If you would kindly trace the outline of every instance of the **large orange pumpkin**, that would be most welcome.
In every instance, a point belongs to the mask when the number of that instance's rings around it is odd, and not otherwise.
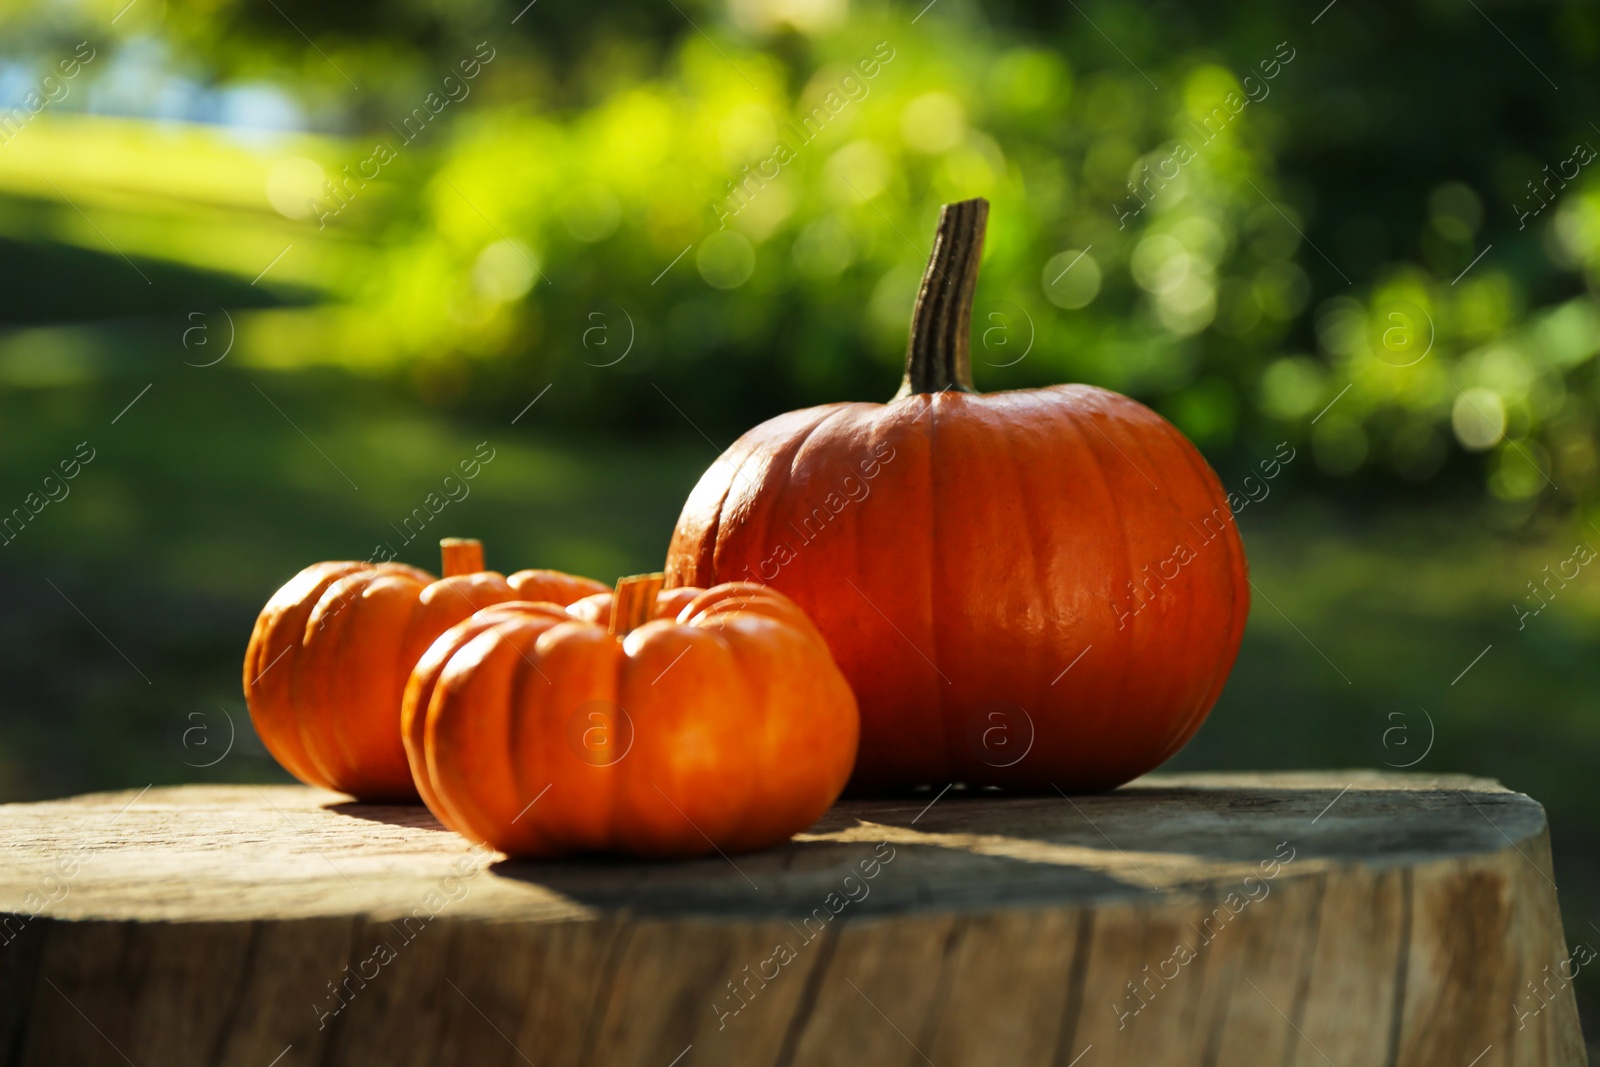
[[[508,603],[487,609],[449,630],[429,649],[413,673],[404,698],[408,745],[423,798],[443,823],[471,839],[513,855],[550,856],[594,851],[669,858],[773,846],[814,822],[843,790],[854,761],[858,736],[857,704],[820,635],[791,600],[759,585],[736,583],[694,593],[674,619],[661,617],[675,598],[658,597],[662,576],[623,579],[605,623],[583,619],[548,604]]]
[[[401,700],[410,669],[437,636],[483,607],[511,600],[550,600],[564,604],[606,589],[600,582],[550,571],[522,571],[507,577],[484,570],[480,542],[448,538],[441,543],[445,577],[439,580],[419,569],[398,563],[328,562],[307,567],[276,592],[259,616],[244,661],[244,690],[254,726],[269,752],[299,780],[367,800],[417,800],[401,737]]]
[[[840,403],[784,414],[749,431],[707,470],[685,505],[668,554],[668,585],[704,585],[741,579],[764,582],[794,598],[824,635],[859,700],[863,733],[854,786],[867,790],[961,781],[1041,789],[1092,790],[1117,786],[1163,763],[1194,733],[1219,695],[1237,653],[1250,602],[1245,557],[1224,491],[1201,455],[1174,427],[1140,403],[1103,389],[1077,384],[981,395],[972,388],[969,348],[971,306],[988,208],[985,200],[946,205],[914,314],[904,384],[889,404]]]

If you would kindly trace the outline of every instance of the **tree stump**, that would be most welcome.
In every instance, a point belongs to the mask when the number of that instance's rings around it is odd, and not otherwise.
[[[1569,978],[1594,952],[1564,946],[1542,807],[1492,782],[1463,776],[1339,773],[1152,776],[1108,795],[1020,797],[955,789],[891,800],[847,801],[781,849],[667,865],[604,861],[525,864],[473,849],[417,807],[369,806],[300,786],[186,786],[0,806],[0,1063],[17,1067],[524,1064],[563,1067],[1102,1065],[1572,1065],[1586,1062]]]

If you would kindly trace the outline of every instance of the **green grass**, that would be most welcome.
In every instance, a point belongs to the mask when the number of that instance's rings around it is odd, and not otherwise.
[[[225,712],[248,735],[238,672],[254,615],[271,591],[312,560],[372,557],[380,544],[392,546],[401,560],[437,570],[437,538],[468,535],[484,539],[490,565],[504,571],[539,565],[611,577],[658,567],[682,499],[714,454],[703,440],[653,446],[565,441],[539,430],[537,404],[515,425],[470,425],[406,403],[371,383],[335,375],[282,376],[179,368],[65,388],[0,393],[0,430],[8,461],[0,478],[0,507],[17,506],[83,440],[95,451],[59,502],[49,503],[0,553],[0,661],[9,684],[0,721],[0,796],[15,799],[158,781],[283,779],[249,736],[240,743],[256,761],[227,760],[200,776],[188,765],[208,759],[183,747],[185,730],[210,722],[226,736]],[[406,519],[434,493],[446,499],[445,477],[455,495],[408,543]],[[460,479],[459,463],[490,452],[473,480]],[[153,378],[154,384],[125,414],[117,415]]]

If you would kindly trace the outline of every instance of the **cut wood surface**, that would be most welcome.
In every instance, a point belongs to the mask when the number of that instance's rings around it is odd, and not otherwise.
[[[1151,776],[1108,795],[1019,797],[960,790],[840,803],[810,831],[767,853],[666,864],[598,860],[529,864],[475,850],[418,807],[370,806],[300,786],[184,786],[0,806],[0,1065],[494,1065],[670,1067],[918,1064],[1075,1067],[1258,1064],[1501,1066],[1585,1064],[1541,806],[1482,778],[1363,772]]]

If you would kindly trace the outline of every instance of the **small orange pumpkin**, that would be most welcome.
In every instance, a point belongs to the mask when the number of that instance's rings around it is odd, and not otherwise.
[[[605,626],[593,618],[594,600],[570,613],[548,604],[504,603],[481,612],[448,631],[422,656],[406,689],[404,714],[413,769],[424,799],[443,823],[465,836],[513,855],[545,857],[596,851],[666,858],[747,851],[777,844],[815,821],[840,794],[854,764],[859,728],[855,699],[816,628],[791,600],[763,586],[742,582],[660,596],[661,574],[620,581]],[[687,596],[674,620],[661,616]]]
[[[276,592],[258,617],[244,660],[244,690],[254,726],[273,758],[303,782],[370,800],[417,800],[401,737],[400,704],[410,669],[438,635],[483,607],[511,600],[551,600],[564,604],[606,589],[601,583],[552,571],[522,571],[507,577],[484,570],[481,542],[448,538],[441,543],[445,577],[438,580],[418,568],[396,563],[328,562],[307,567]]]

